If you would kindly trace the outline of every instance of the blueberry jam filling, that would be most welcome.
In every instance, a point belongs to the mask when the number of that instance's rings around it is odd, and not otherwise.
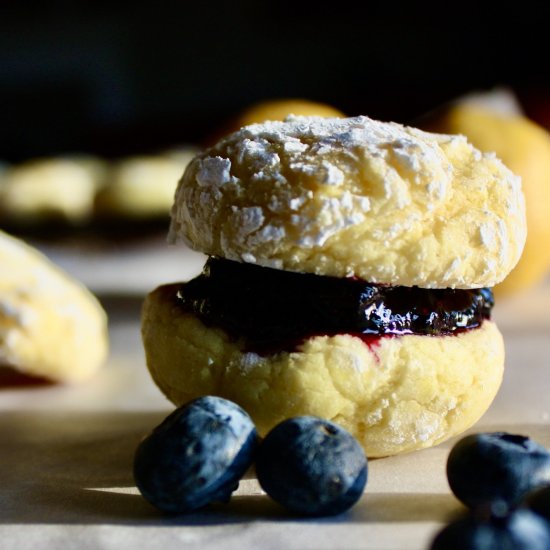
[[[291,272],[215,258],[210,258],[199,276],[181,286],[177,294],[178,303],[188,311],[193,312],[208,326],[220,327],[234,339],[244,339],[246,350],[264,354],[276,350],[291,350],[306,339],[318,335],[352,334],[370,342],[375,338],[408,334],[429,335],[448,335],[480,326],[484,319],[489,319],[494,300],[491,290],[487,288],[470,290],[456,289],[431,289],[373,284],[354,278],[341,278]]]

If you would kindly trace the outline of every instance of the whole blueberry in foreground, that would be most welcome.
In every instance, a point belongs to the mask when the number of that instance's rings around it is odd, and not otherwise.
[[[525,506],[537,514],[543,517],[546,521],[550,522],[550,485],[546,485],[528,494],[524,502]]]
[[[261,486],[270,497],[291,511],[300,514],[314,516],[339,514],[352,506],[362,495],[367,479],[367,459],[362,448],[354,437],[341,427],[329,421],[317,417],[303,416],[293,418],[282,422],[269,432],[259,447],[256,462],[256,473]]]
[[[238,487],[239,480],[252,463],[257,445],[257,435],[255,427],[247,413],[234,403],[218,397],[207,396],[195,400],[176,410],[163,421],[137,448],[134,459],[134,476],[137,487],[146,500],[161,510],[172,513],[182,513],[189,512],[215,501],[228,501],[232,492]]]
[[[500,432],[469,435],[458,442],[452,449],[447,462],[447,475],[450,488],[458,499],[471,508],[481,507],[490,508],[495,505],[504,505],[509,509],[515,507],[528,492],[550,481],[550,453],[543,447],[527,437]]]
[[[476,519],[473,515],[460,519],[449,524],[438,533],[432,543],[430,550],[548,550],[550,546],[550,533],[543,519],[528,510],[519,510],[507,516],[490,518],[485,520]]]

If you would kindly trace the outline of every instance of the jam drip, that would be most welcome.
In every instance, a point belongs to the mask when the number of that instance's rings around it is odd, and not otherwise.
[[[290,272],[214,258],[209,258],[200,276],[182,286],[178,293],[178,301],[186,310],[194,313],[208,326],[220,327],[235,339],[244,338],[246,349],[260,353],[293,348],[307,338],[318,335],[349,334],[359,336],[370,342],[374,337],[409,334],[430,335],[447,335],[479,326],[484,319],[488,319],[494,302],[491,289],[424,289],[416,287],[393,286],[374,284],[351,278],[340,278]]]

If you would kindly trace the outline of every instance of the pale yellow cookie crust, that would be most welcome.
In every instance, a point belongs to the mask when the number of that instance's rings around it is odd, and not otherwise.
[[[13,368],[27,375],[44,378],[58,382],[81,382],[91,377],[100,367],[106,358],[108,349],[107,316],[96,298],[83,286],[56,267],[34,248],[0,231],[0,365]]]
[[[430,288],[473,288],[492,286],[501,281],[518,262],[526,237],[525,204],[519,179],[493,155],[479,152],[462,136],[434,134],[396,124],[375,121],[365,117],[345,118],[291,117],[283,122],[268,122],[244,127],[197,156],[187,168],[179,184],[172,210],[171,241],[183,240],[190,247],[210,255],[282,269],[342,277],[355,276],[370,282]]]
[[[156,384],[174,404],[179,405],[199,396],[210,394],[219,395],[239,403],[253,418],[262,435],[284,418],[306,414],[322,416],[340,424],[357,437],[369,457],[386,456],[432,446],[467,429],[477,421],[490,405],[501,383],[504,361],[504,348],[501,335],[493,321],[485,321],[481,327],[452,336],[424,336],[410,335],[383,339],[371,347],[358,338],[347,335],[310,338],[294,352],[283,352],[265,357],[242,351],[242,343],[232,341],[222,329],[206,327],[195,315],[184,312],[175,299],[178,285],[165,285],[152,292],[145,301],[142,316],[142,334],[148,368]]]

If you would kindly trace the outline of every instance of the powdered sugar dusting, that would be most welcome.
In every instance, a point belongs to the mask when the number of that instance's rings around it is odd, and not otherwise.
[[[231,180],[230,172],[231,166],[231,160],[219,157],[208,157],[202,161],[196,177],[197,184],[201,187],[219,187]]]
[[[302,153],[307,150],[308,147],[307,144],[301,143],[297,138],[292,138],[284,143],[283,147],[285,152],[290,153]]]
[[[516,263],[525,238],[524,204],[519,180],[495,158],[478,152],[464,137],[433,134],[398,124],[375,121],[363,116],[348,119],[291,116],[285,122],[273,121],[247,126],[221,140],[218,144],[202,153],[188,166],[176,193],[169,238],[173,242],[182,239],[193,248],[231,259],[337,276],[358,276],[372,281],[423,286],[434,288],[443,283],[451,287],[490,286]]]
[[[419,180],[430,181],[430,194],[439,200],[443,200],[451,174],[442,150],[399,125],[378,122],[365,117],[342,119],[291,116],[284,122],[269,122],[251,125],[228,137],[222,144],[236,155],[239,164],[249,171],[247,183],[243,184],[231,171],[231,160],[218,155],[206,156],[200,160],[195,179],[202,191],[199,201],[205,206],[216,209],[216,203],[221,197],[223,186],[231,182],[241,187],[257,184],[269,183],[273,187],[267,207],[233,205],[229,217],[231,226],[235,228],[239,240],[248,243],[273,242],[277,239],[289,238],[275,214],[284,214],[289,211],[296,212],[289,218],[294,227],[298,246],[309,248],[321,247],[333,236],[346,228],[362,223],[371,207],[371,197],[359,189],[353,192],[342,189],[347,179],[356,177],[358,166],[371,162],[388,164],[386,171],[373,170],[374,186],[380,186],[397,207],[402,209],[411,203],[408,185]],[[316,186],[316,193],[288,185],[286,169],[306,186]],[[177,210],[171,233],[179,231],[180,223]]]

